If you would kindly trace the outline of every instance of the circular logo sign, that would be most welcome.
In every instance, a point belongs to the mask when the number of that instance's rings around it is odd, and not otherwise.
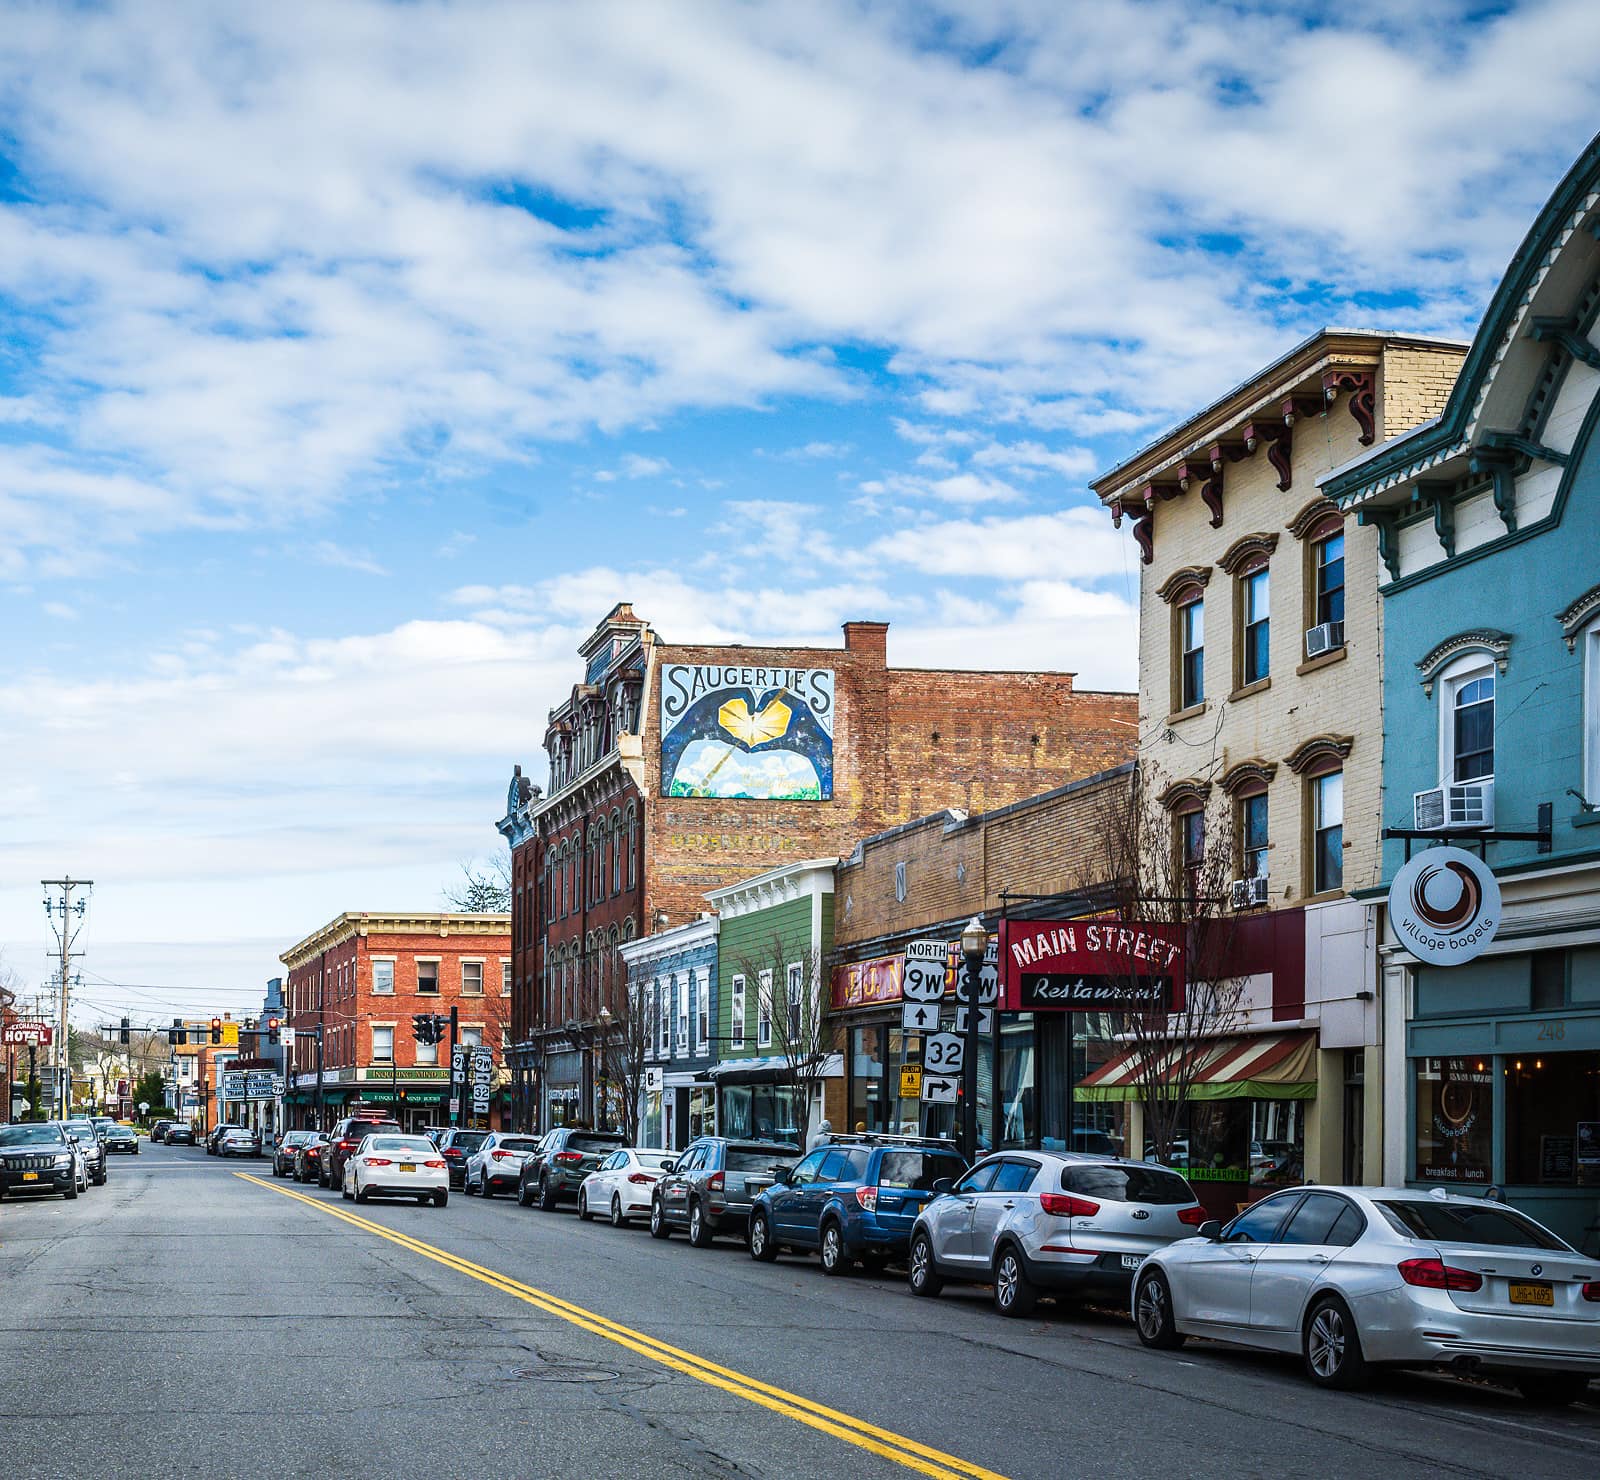
[[[1390,920],[1396,936],[1420,959],[1431,965],[1459,965],[1477,956],[1493,939],[1501,919],[1501,896],[1495,876],[1476,856],[1461,849],[1446,846],[1431,848],[1414,857],[1394,878],[1387,898]]]

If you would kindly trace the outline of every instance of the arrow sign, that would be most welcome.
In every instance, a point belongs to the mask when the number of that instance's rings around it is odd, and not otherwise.
[[[978,1032],[983,1035],[992,1034],[994,1023],[993,1009],[983,1007],[979,1012]],[[955,1015],[955,1033],[965,1036],[967,1030],[967,1008],[957,1008]]]
[[[902,1009],[902,1021],[903,1029],[909,1031],[928,1031],[938,1026],[939,1010],[937,1003],[905,1002]]]
[[[925,1074],[922,1081],[922,1101],[934,1103],[955,1103],[957,1099],[958,1079],[951,1077]]]

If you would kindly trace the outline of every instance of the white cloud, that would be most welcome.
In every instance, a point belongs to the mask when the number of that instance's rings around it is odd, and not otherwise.
[[[388,570],[367,551],[326,540],[313,543],[307,553],[312,560],[321,565],[377,576],[388,576]]]

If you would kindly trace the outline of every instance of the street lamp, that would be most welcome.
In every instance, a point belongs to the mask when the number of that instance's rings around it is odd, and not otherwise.
[[[983,964],[989,941],[988,932],[978,917],[973,917],[960,935],[960,947],[966,971],[966,1027],[963,1060],[963,1099],[962,1150],[969,1164],[976,1161],[978,1153],[978,1061],[981,982]]]
[[[599,1083],[600,1087],[599,1130],[603,1132],[609,1130],[607,1113],[608,1089],[606,1066],[606,1051],[608,1034],[613,1018],[608,1006],[602,1005],[598,1015],[600,1031],[599,1042]]]

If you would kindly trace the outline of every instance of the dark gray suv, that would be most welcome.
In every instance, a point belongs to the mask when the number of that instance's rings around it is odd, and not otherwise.
[[[718,1232],[747,1237],[752,1204],[759,1193],[773,1184],[778,1168],[791,1169],[802,1155],[800,1146],[789,1142],[732,1140],[716,1137],[703,1137],[693,1141],[677,1161],[674,1169],[658,1181],[652,1198],[650,1228],[653,1238],[667,1239],[675,1226],[686,1227],[693,1246],[708,1247]]]
[[[576,1202],[580,1185],[612,1153],[628,1144],[621,1133],[595,1131],[580,1127],[559,1127],[545,1134],[535,1151],[525,1157],[519,1173],[517,1202],[524,1207],[536,1204],[541,1210],[550,1211],[561,1201]]]

